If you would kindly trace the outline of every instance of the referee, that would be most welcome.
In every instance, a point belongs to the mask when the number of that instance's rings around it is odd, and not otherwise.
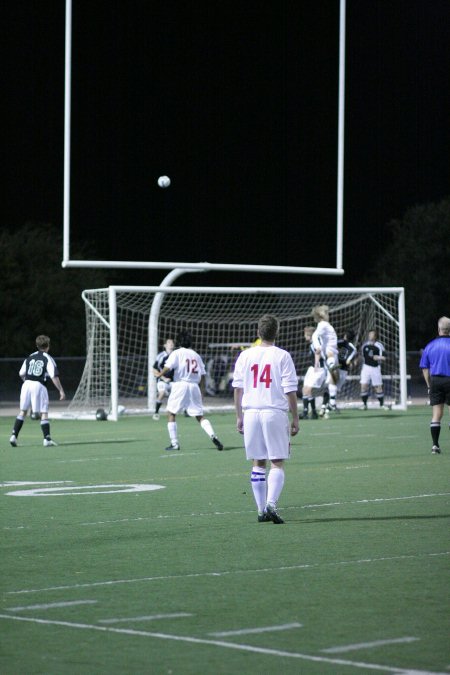
[[[444,315],[438,321],[438,337],[428,343],[423,351],[420,363],[425,381],[429,390],[430,400],[432,407],[432,420],[430,426],[433,445],[432,454],[440,454],[439,438],[444,410],[444,404],[448,405],[450,411],[450,319]]]

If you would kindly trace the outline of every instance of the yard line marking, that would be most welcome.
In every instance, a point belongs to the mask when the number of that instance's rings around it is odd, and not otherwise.
[[[450,551],[429,553],[391,556],[387,556],[371,559],[365,559],[320,563],[307,563],[287,566],[257,569],[247,569],[228,571],[203,572],[189,573],[182,575],[165,575],[150,577],[141,577],[128,579],[108,580],[78,584],[57,586],[35,589],[24,589],[11,591],[7,591],[5,595],[13,595],[82,588],[90,588],[100,586],[111,586],[120,584],[124,584],[181,579],[209,577],[220,577],[241,574],[271,573],[282,571],[291,571],[307,569],[316,569],[326,567],[334,567],[342,565],[355,565],[398,560],[420,559],[426,557],[433,557],[450,555]]]
[[[414,435],[400,435],[398,436],[392,436],[384,437],[384,439],[403,439],[412,438],[416,438],[416,436]]]
[[[390,501],[414,499],[445,496],[450,495],[449,491],[442,493],[437,493],[395,497],[387,497],[346,501],[333,502],[329,503],[307,504],[300,506],[292,506],[282,507],[281,510],[286,510],[309,509],[314,508],[347,505],[373,503],[380,503]],[[133,518],[128,518],[109,520],[85,522],[79,523],[82,526],[94,526],[102,524],[111,524],[123,522],[129,522],[160,519],[180,518],[180,514],[170,515],[168,514],[164,515],[160,514],[157,516],[144,516]],[[184,514],[190,517],[202,517],[214,515],[227,515],[247,513],[255,513],[251,511],[222,512],[217,511],[206,513],[194,513]],[[345,467],[348,469],[357,467]]]
[[[56,463],[79,463],[95,461],[121,460],[123,459],[123,457],[115,456],[113,457],[106,457],[90,458],[68,459],[61,460],[57,460]]]
[[[180,636],[162,633],[120,628],[116,628],[79,623],[51,620],[46,620],[28,617],[22,617],[0,614],[0,618],[11,620],[24,621],[46,625],[53,625],[84,630],[93,630],[134,636],[151,637],[158,639],[221,647],[238,651],[243,651],[271,656],[293,658],[320,663],[329,663],[335,665],[343,665],[370,670],[375,670],[398,675],[441,675],[448,675],[448,673],[442,673],[435,671],[412,670],[393,666],[351,661],[347,660],[272,649],[243,644],[185,636]]]
[[[44,609],[44,610],[59,607],[67,607],[77,605],[95,604],[99,601],[95,600],[80,600],[74,601],[59,602],[44,604],[39,604],[26,606],[22,606],[6,608],[9,611],[18,611]]]
[[[99,624],[100,623],[110,624],[123,622],[144,621],[150,621],[169,618],[179,618],[190,617],[194,615],[190,613],[179,612],[179,613],[158,614],[154,615],[134,617],[116,618],[99,620]]]
[[[288,630],[294,628],[299,628],[303,626],[303,624],[294,622],[292,623],[281,625],[256,628],[252,628],[237,630],[228,631],[214,632],[208,634],[217,637],[223,637],[235,635],[253,634],[257,634],[267,632],[281,631]]]
[[[380,640],[371,642],[363,643],[353,644],[322,649],[321,652],[328,653],[340,653],[357,650],[364,649],[369,649],[375,647],[382,646],[390,644],[403,643],[408,643],[420,640],[420,638],[412,637],[403,637],[403,638]]]
[[[28,486],[33,485],[61,485],[75,482],[73,481],[49,481],[45,482],[39,481],[38,482],[34,481],[8,481],[0,483],[0,487]]]

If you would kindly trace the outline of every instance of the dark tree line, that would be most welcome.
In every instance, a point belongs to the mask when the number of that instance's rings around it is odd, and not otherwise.
[[[0,233],[0,258],[2,262],[2,273],[0,277],[0,309],[2,320],[2,329],[0,333],[0,357],[21,357],[33,348],[36,335],[42,333],[50,335],[54,348],[54,353],[65,356],[83,356],[86,350],[85,309],[81,297],[82,290],[123,283],[144,283],[128,273],[103,270],[61,268],[62,238],[60,228],[46,224],[27,224],[15,230],[4,228]],[[390,239],[371,268],[370,273],[360,285],[405,287],[406,303],[407,345],[410,350],[421,349],[436,333],[436,322],[441,315],[450,315],[450,197],[439,202],[416,206],[408,209],[401,220],[393,220],[388,225]],[[92,258],[93,244],[89,243],[72,252],[75,259]]]
[[[62,269],[61,264],[63,243],[60,228],[47,224],[27,224],[20,228],[10,229],[5,228],[0,231],[0,258],[2,262],[2,272],[0,276],[0,309],[2,320],[2,329],[0,333],[0,357],[23,357],[34,349],[36,335],[45,333],[51,337],[54,354],[66,356],[80,356],[86,353],[85,309],[81,297],[82,289],[106,286],[105,274],[101,271],[86,269]],[[83,249],[78,249],[78,257],[83,255]]]
[[[390,232],[390,241],[378,258],[366,280],[367,285],[382,286],[401,286],[405,288],[406,322],[407,346],[411,351],[420,349],[437,334],[437,319],[442,315],[450,316],[450,196],[439,202],[415,206],[408,209],[401,220],[393,220],[387,225]]]

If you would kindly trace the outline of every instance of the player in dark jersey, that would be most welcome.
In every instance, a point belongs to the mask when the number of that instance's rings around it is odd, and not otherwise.
[[[338,339],[337,343],[339,368],[337,380],[335,384],[330,377],[327,377],[327,389],[324,393],[321,409],[318,415],[327,417],[329,411],[338,411],[336,401],[337,394],[342,388],[347,378],[348,372],[358,351],[352,341],[355,336],[354,331],[348,329],[344,334],[342,338]]]
[[[369,395],[369,387],[371,384],[382,409],[387,409],[384,405],[384,400],[383,383],[381,371],[381,364],[386,358],[384,355],[384,346],[378,339],[378,331],[374,329],[368,332],[368,338],[362,347],[363,365],[360,378],[361,390],[361,396],[363,403],[362,409],[367,411],[367,403]]]
[[[19,374],[23,381],[20,397],[20,409],[15,421],[9,444],[17,448],[17,438],[23,425],[26,414],[30,407],[34,413],[39,413],[41,418],[41,429],[44,437],[43,444],[46,447],[58,445],[50,438],[50,424],[48,419],[49,401],[48,391],[46,385],[47,380],[51,379],[60,394],[60,400],[65,400],[65,393],[60,381],[58,371],[54,360],[48,353],[50,346],[50,337],[41,335],[36,338],[37,350],[25,359],[20,369]]]
[[[164,397],[169,396],[174,375],[173,370],[166,372],[163,376],[159,376],[159,374],[163,369],[170,354],[175,348],[174,340],[169,338],[165,342],[163,346],[165,348],[160,352],[159,352],[153,365],[153,373],[157,380],[157,389],[158,393],[156,402],[155,411],[153,418],[155,420],[159,420],[159,411],[163,401]]]
[[[357,353],[356,348],[353,343],[354,337],[354,332],[349,329],[344,334],[343,338],[338,339],[337,345],[338,349],[339,375],[335,384],[328,376],[327,381],[327,388],[323,396],[323,401],[319,415],[327,417],[329,411],[337,411],[336,398],[337,393],[342,389],[347,377],[349,369]]]

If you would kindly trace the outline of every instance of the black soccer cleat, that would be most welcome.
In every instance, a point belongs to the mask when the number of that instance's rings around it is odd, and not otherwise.
[[[437,445],[433,445],[432,450],[431,449],[432,454],[441,454],[441,450],[439,446]]]
[[[274,524],[284,524],[284,520],[278,514],[275,506],[270,504],[267,504],[266,509],[266,513],[270,519]]]
[[[265,510],[262,514],[258,514],[258,522],[271,522],[271,518],[270,517]]]
[[[176,444],[171,444],[171,445],[166,447],[165,450],[168,451],[176,451],[180,450],[180,446],[177,442]]]
[[[316,412],[315,410],[311,412],[311,419],[314,420],[318,419],[319,416],[318,415],[317,410]]]
[[[218,436],[213,436],[212,439],[213,442],[219,451],[222,451],[224,447],[217,437]]]

